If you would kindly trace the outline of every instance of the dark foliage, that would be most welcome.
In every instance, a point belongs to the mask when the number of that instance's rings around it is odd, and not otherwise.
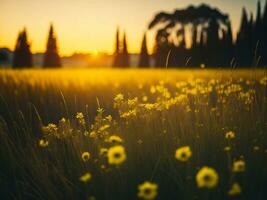
[[[26,29],[25,29],[21,32],[20,32],[18,37],[14,53],[13,62],[13,67],[15,68],[32,67],[33,65],[32,58],[32,54],[30,50],[30,46],[28,42],[27,37]]]
[[[114,58],[113,67],[128,67],[130,66],[129,55],[128,51],[127,42],[126,33],[124,33],[122,44],[121,45],[120,36],[120,32],[118,27],[116,34],[115,50],[114,54]]]
[[[8,62],[10,58],[9,57],[8,51],[10,51],[8,49],[4,48],[2,49],[0,49],[0,64],[3,63]]]
[[[147,45],[146,32],[143,37],[142,45],[141,47],[141,51],[140,55],[139,62],[138,66],[141,67],[149,67],[150,65],[149,57],[147,47]]]
[[[116,67],[120,66],[121,64],[120,65],[121,60],[120,62],[121,59],[120,56],[121,58],[120,49],[119,32],[119,28],[117,28],[116,36],[115,41],[115,46],[114,59],[113,66]]]
[[[46,67],[61,67],[61,63],[59,53],[58,55],[57,41],[55,36],[54,35],[54,31],[52,23],[50,27],[49,34],[47,44],[47,48],[45,53],[44,58],[43,66]]]
[[[176,10],[172,13],[161,12],[155,16],[149,25],[149,29],[157,29],[155,40],[154,56],[156,65],[161,67],[165,65],[168,52],[171,52],[169,59],[169,66],[187,66],[196,67],[200,66],[215,67],[236,67],[265,66],[267,63],[267,41],[266,37],[267,33],[267,2],[262,16],[261,11],[261,6],[259,1],[258,6],[256,21],[251,14],[250,20],[244,7],[243,11],[240,28],[238,32],[236,41],[233,41],[232,28],[228,15],[215,8],[211,8],[209,5],[203,4],[197,7],[191,6],[185,9],[180,9]],[[186,36],[186,30],[190,30],[191,44],[187,44]]]
[[[121,55],[121,67],[129,67],[130,65],[129,60],[129,56],[127,44],[127,40],[126,33],[124,33],[123,42],[122,50]]]

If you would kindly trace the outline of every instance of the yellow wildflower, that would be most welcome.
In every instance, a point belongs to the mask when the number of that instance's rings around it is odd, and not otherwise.
[[[85,162],[89,160],[90,158],[90,153],[88,152],[83,152],[82,155],[82,160]]]
[[[137,110],[135,109],[131,110],[128,110],[130,111],[120,114],[121,119],[122,118],[128,118],[133,117],[137,115]]]
[[[231,196],[235,196],[241,193],[242,191],[241,187],[240,187],[239,183],[233,183],[229,191],[228,190],[228,195]]]
[[[206,67],[205,64],[200,64],[200,68],[204,69]]]
[[[66,123],[66,119],[64,117],[58,122],[62,123]]]
[[[56,125],[52,123],[50,123],[46,126],[43,126],[42,129],[44,133],[45,134],[49,135],[50,134],[55,134],[56,133],[58,129]]]
[[[175,153],[175,157],[177,160],[185,162],[186,161],[192,156],[192,154],[191,150],[189,146],[183,146],[185,147],[181,147],[177,149]]]
[[[112,117],[113,116],[109,115],[105,118],[110,122],[112,121]]]
[[[84,174],[85,175],[80,176],[79,180],[82,182],[88,182],[92,177],[92,175],[88,172]]]
[[[39,146],[42,147],[47,147],[49,145],[49,141],[44,139],[40,139],[39,142]]]
[[[156,91],[156,87],[155,86],[151,86],[150,89],[150,91],[153,95]]]
[[[158,185],[154,183],[147,181],[143,183],[138,186],[138,197],[146,200],[151,200],[155,199],[158,193]]]
[[[258,146],[254,146],[253,149],[255,151],[257,151],[261,148]]]
[[[120,137],[115,135],[111,135],[108,139],[108,142],[113,143],[122,143],[123,141]]]
[[[126,160],[126,153],[124,147],[120,145],[116,145],[118,146],[114,146],[110,148],[109,148],[107,153],[108,159],[109,164],[114,165],[118,165],[122,163]]]
[[[219,177],[216,171],[212,168],[204,166],[198,172],[196,176],[197,187],[198,186],[200,188],[206,188],[210,189],[215,187],[217,186]]]
[[[155,104],[147,103],[145,104],[144,105],[145,109],[150,110],[154,109],[156,106]]]
[[[109,126],[111,125],[106,124],[106,125],[101,126],[99,129],[100,132],[102,132],[111,127]]]
[[[236,172],[244,172],[245,170],[245,162],[242,160],[238,160],[234,162],[233,165],[233,171]]]
[[[226,139],[231,139],[235,138],[235,132],[231,131],[230,131],[226,133],[225,136]]]
[[[148,97],[147,96],[143,96],[142,99],[143,102],[147,102],[148,101]]]
[[[100,149],[100,153],[101,157],[103,154],[104,156],[107,155],[108,149],[106,148],[102,148]]]
[[[225,151],[227,152],[231,150],[231,147],[227,146],[224,148],[224,152]]]
[[[84,116],[82,112],[78,112],[76,115],[76,119],[77,119],[79,124],[83,126],[85,126],[85,121]]]
[[[261,84],[265,86],[267,85],[267,76],[263,77],[260,81],[260,85]]]
[[[95,131],[91,131],[93,132],[90,132],[89,136],[92,138],[94,138],[98,135],[97,134]]]
[[[123,94],[119,93],[119,95],[118,93],[114,99],[114,101],[120,101],[124,100],[124,98]]]

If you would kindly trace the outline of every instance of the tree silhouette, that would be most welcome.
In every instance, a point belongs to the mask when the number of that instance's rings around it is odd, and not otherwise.
[[[223,56],[221,51],[222,41],[220,40],[225,40],[231,30],[229,30],[229,19],[227,14],[224,14],[217,9],[204,4],[196,7],[194,6],[190,6],[185,9],[178,9],[171,13],[160,12],[160,13],[156,15],[149,25],[149,30],[157,26],[162,28],[157,31],[156,36],[154,54],[156,62],[156,66],[164,66],[168,52],[171,52],[169,60],[171,65],[176,66],[183,66],[186,64],[189,66],[196,66],[204,63],[207,65],[213,66],[219,63],[221,66],[220,61],[225,57],[231,57],[223,52]],[[191,47],[188,51],[185,36],[185,29],[190,27],[191,37]],[[223,34],[225,38],[220,38],[219,32]],[[202,41],[198,41],[201,36]],[[203,40],[205,35],[205,41]]]
[[[241,22],[240,28],[238,34],[237,33],[236,47],[237,65],[241,67],[247,67],[251,65],[252,63],[252,57],[251,53],[252,47],[252,37],[251,22],[248,21],[248,19],[247,12],[245,8],[243,8]]]
[[[127,44],[127,40],[126,33],[124,33],[123,39],[123,43],[121,55],[121,63],[120,67],[129,67],[130,65],[129,60],[129,56]]]
[[[32,54],[30,50],[30,46],[28,42],[26,29],[25,27],[23,31],[19,33],[15,49],[14,53],[13,62],[13,67],[15,68],[32,67],[33,65],[32,58]]]
[[[154,50],[155,63],[155,67],[161,67],[165,66],[167,55],[171,48],[169,44],[168,39],[169,34],[163,29],[162,29],[158,31],[156,36]]]
[[[221,58],[220,51],[222,49],[218,48],[218,45],[221,46],[220,41],[219,34],[219,24],[216,19],[212,19],[209,23],[209,24],[206,30],[207,38],[206,40],[207,56],[209,59],[209,65],[213,66],[217,66],[221,64],[220,61],[220,56]]]
[[[0,64],[3,63],[8,62],[9,58],[8,53],[7,54],[6,49],[0,49]]]
[[[44,56],[43,67],[61,67],[61,63],[59,54],[58,53],[57,42],[56,38],[54,34],[54,29],[52,24],[51,23],[50,27],[47,44],[47,48]]]
[[[115,41],[115,51],[113,57],[114,55],[113,67],[120,67],[121,65],[121,55],[120,40],[119,36],[120,34],[119,27],[118,27],[116,32]]]
[[[146,34],[145,32],[143,38],[142,42],[140,55],[139,62],[138,66],[141,67],[149,67],[150,65],[148,52],[147,47],[147,43]]]

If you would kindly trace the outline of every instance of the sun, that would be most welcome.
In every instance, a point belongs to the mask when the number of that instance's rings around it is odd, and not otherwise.
[[[95,50],[92,52],[93,57],[94,56],[98,56],[99,55],[99,51]]]

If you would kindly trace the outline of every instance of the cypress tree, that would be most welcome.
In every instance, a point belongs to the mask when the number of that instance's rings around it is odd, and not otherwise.
[[[141,67],[149,67],[150,65],[148,52],[147,48],[147,44],[146,33],[144,33],[143,39],[141,47],[141,51],[140,55],[139,62],[138,66]]]
[[[30,50],[30,46],[28,42],[26,29],[25,27],[23,31],[19,33],[17,41],[15,48],[13,59],[13,67],[15,68],[32,67],[33,65],[32,58],[32,54]]]
[[[121,55],[120,44],[120,40],[119,36],[120,34],[119,27],[118,27],[116,32],[115,41],[115,51],[113,55],[114,56],[113,67],[120,67],[121,65]]]
[[[227,23],[227,27],[226,42],[226,52],[227,56],[226,54],[225,66],[229,67],[231,64],[232,59],[233,61],[234,53],[233,37],[232,26],[230,19]]]
[[[51,23],[49,33],[48,35],[47,48],[44,56],[43,67],[61,67],[61,63],[59,54],[58,53],[57,42],[56,38],[54,34],[54,29],[52,24]]]
[[[251,32],[249,23],[247,13],[245,8],[243,8],[241,22],[240,28],[238,34],[237,33],[236,48],[237,64],[241,66],[242,67],[246,67],[250,65],[251,63],[251,48],[249,42],[250,44],[250,32]]]
[[[218,66],[218,60],[220,60],[220,48],[217,48],[221,46],[220,45],[219,30],[219,23],[214,19],[212,19],[209,23],[209,25],[207,29],[207,38],[206,43],[207,53],[207,57],[209,57],[209,59],[207,61],[209,66],[215,67],[213,66]]]
[[[126,32],[125,34],[124,32],[123,43],[121,55],[121,67],[130,67],[129,56],[127,44]]]
[[[257,31],[259,33],[261,31],[262,25],[262,18],[261,9],[261,5],[260,1],[258,1],[257,6],[257,15],[255,25],[255,31]]]

